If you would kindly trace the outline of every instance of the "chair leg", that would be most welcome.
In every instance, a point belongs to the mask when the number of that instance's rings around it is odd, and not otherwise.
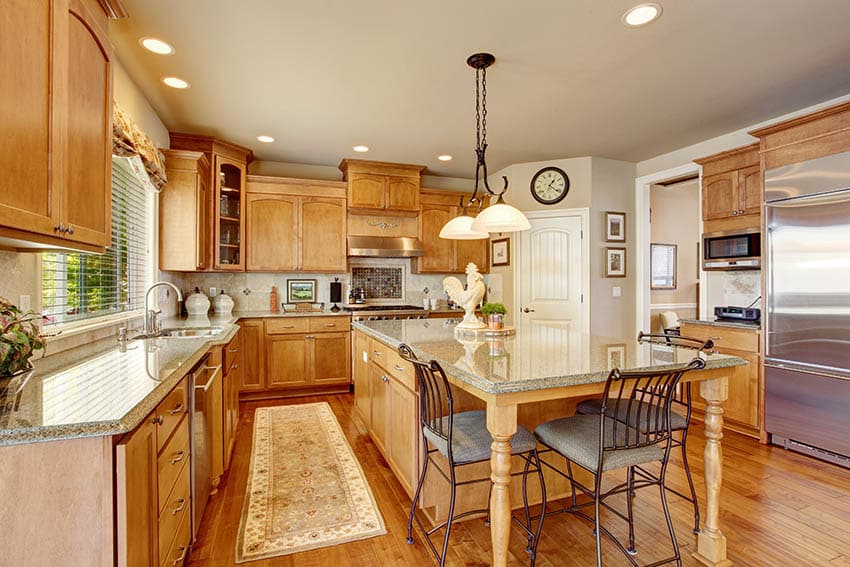
[[[596,549],[597,567],[602,567],[601,552],[601,540],[600,517],[600,501],[601,479],[601,470],[598,470],[595,476],[594,483],[594,499],[595,521],[595,527],[594,532],[596,540]]]
[[[522,484],[523,506],[525,521],[525,525],[529,532],[527,535],[527,543],[526,552],[532,553],[533,549],[533,537],[531,533],[531,518],[527,490],[527,477],[533,454],[532,452],[525,461],[522,478]],[[532,555],[532,563],[533,565],[534,559]]]
[[[665,476],[663,468],[666,468],[666,463],[661,470],[659,487],[663,510],[667,524],[674,552],[674,557],[677,566],[681,566],[681,562],[679,550],[666,498],[666,490],[664,482]]]
[[[566,462],[567,470],[570,482],[571,494],[571,505],[573,509],[577,506],[577,495],[576,491],[575,486],[572,479],[574,479],[570,460],[565,458]]]
[[[445,537],[440,558],[440,567],[444,567],[446,559],[447,550],[453,521],[456,498],[456,482],[454,466],[450,464],[450,483],[451,487],[450,492],[450,502],[446,524],[445,533]]]
[[[700,519],[699,506],[694,484],[689,466],[686,447],[688,429],[687,428],[682,431],[682,436],[681,445],[683,465],[689,486],[694,509],[694,524],[693,533],[698,534],[700,530]]]
[[[534,449],[533,454],[536,462],[541,490],[541,507],[540,516],[534,538],[533,545],[531,551],[531,567],[534,567],[536,560],[537,550],[542,530],[542,526],[545,518],[547,499],[546,489],[542,466],[538,451]]]
[[[414,542],[412,535],[412,530],[416,506],[418,502],[424,482],[428,466],[429,458],[427,452],[427,441],[425,447],[426,453],[423,460],[423,465],[411,507],[409,516],[407,538],[406,543],[413,544]]]
[[[637,551],[635,547],[634,526],[633,506],[634,490],[634,467],[628,467],[627,472],[627,489],[626,493],[627,503],[627,512],[629,528],[629,546],[626,551],[631,555],[636,555]]]

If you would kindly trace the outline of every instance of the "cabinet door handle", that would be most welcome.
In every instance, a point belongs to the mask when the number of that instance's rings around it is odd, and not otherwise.
[[[62,233],[64,230],[64,225],[60,224],[61,225],[55,225],[53,228],[54,232],[57,232]]]
[[[399,372],[404,372],[405,369],[399,365],[398,364],[394,364],[394,369]]]
[[[151,421],[155,425],[162,425],[164,421],[162,416],[154,416]]]
[[[238,349],[234,348],[232,349],[228,349],[228,352],[234,353],[238,352]]]
[[[737,210],[733,210],[731,214],[733,215],[731,216],[736,216],[738,215],[738,211]]]
[[[67,228],[67,233],[73,235],[75,231],[74,227],[73,225],[69,225]]]
[[[173,409],[169,411],[169,415],[175,415],[180,413],[183,412],[184,408],[185,408],[184,404],[180,401]]]
[[[315,335],[307,335],[306,334],[305,339],[314,339],[315,337]]]
[[[181,555],[176,559],[172,562],[172,565],[177,565],[184,561],[186,556],[187,551],[187,547],[183,545],[180,545],[177,549],[181,551]]]
[[[170,460],[171,464],[176,464],[181,461],[185,456],[186,452],[182,450],[177,453],[176,453],[174,458]]]
[[[376,350],[373,350],[373,355],[376,356],[381,356],[381,352]]]
[[[179,498],[176,502],[178,503],[178,507],[173,509],[171,513],[175,515],[185,509],[186,502],[186,498]]]
[[[383,376],[382,374],[381,379],[384,383],[388,383],[389,381],[389,380],[384,374]]]

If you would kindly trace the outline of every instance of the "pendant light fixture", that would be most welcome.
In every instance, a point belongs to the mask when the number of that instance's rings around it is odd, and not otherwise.
[[[476,165],[474,190],[468,201],[460,200],[462,214],[446,223],[439,234],[441,238],[461,240],[487,239],[490,232],[512,232],[530,229],[530,223],[522,212],[504,202],[503,196],[508,188],[508,178],[503,176],[504,186],[501,192],[497,193],[490,189],[485,156],[487,147],[486,134],[486,69],[495,62],[495,57],[488,53],[476,53],[467,58],[467,64],[476,70]],[[496,196],[496,203],[481,211],[483,200],[478,198],[479,182],[483,180],[484,189],[491,195]],[[471,208],[480,210],[479,214],[474,218],[466,212]]]

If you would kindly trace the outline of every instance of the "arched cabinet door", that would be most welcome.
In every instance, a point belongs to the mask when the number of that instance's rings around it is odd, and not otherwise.
[[[344,199],[313,197],[302,197],[300,208],[301,230],[301,262],[300,269],[307,272],[314,271],[345,272],[347,267],[346,243],[346,205]]]
[[[247,219],[247,270],[274,271],[296,270],[299,266],[298,252],[299,248],[298,238],[300,222],[298,211],[299,197],[286,195],[250,193],[246,197]]]

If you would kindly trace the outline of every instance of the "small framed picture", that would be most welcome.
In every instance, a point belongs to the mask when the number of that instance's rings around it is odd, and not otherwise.
[[[607,345],[606,350],[607,369],[611,370],[615,368],[622,369],[625,363],[625,358],[626,344],[618,344],[616,345]]]
[[[287,303],[316,303],[316,292],[317,280],[313,279],[287,279]]]
[[[491,266],[510,266],[510,238],[501,238],[499,239],[495,239],[491,241]]]
[[[606,241],[613,242],[625,242],[626,238],[626,213],[622,212],[616,212],[608,211],[605,213],[606,217]]]
[[[626,249],[624,248],[606,247],[605,251],[606,255],[605,273],[605,277],[626,277]]]

